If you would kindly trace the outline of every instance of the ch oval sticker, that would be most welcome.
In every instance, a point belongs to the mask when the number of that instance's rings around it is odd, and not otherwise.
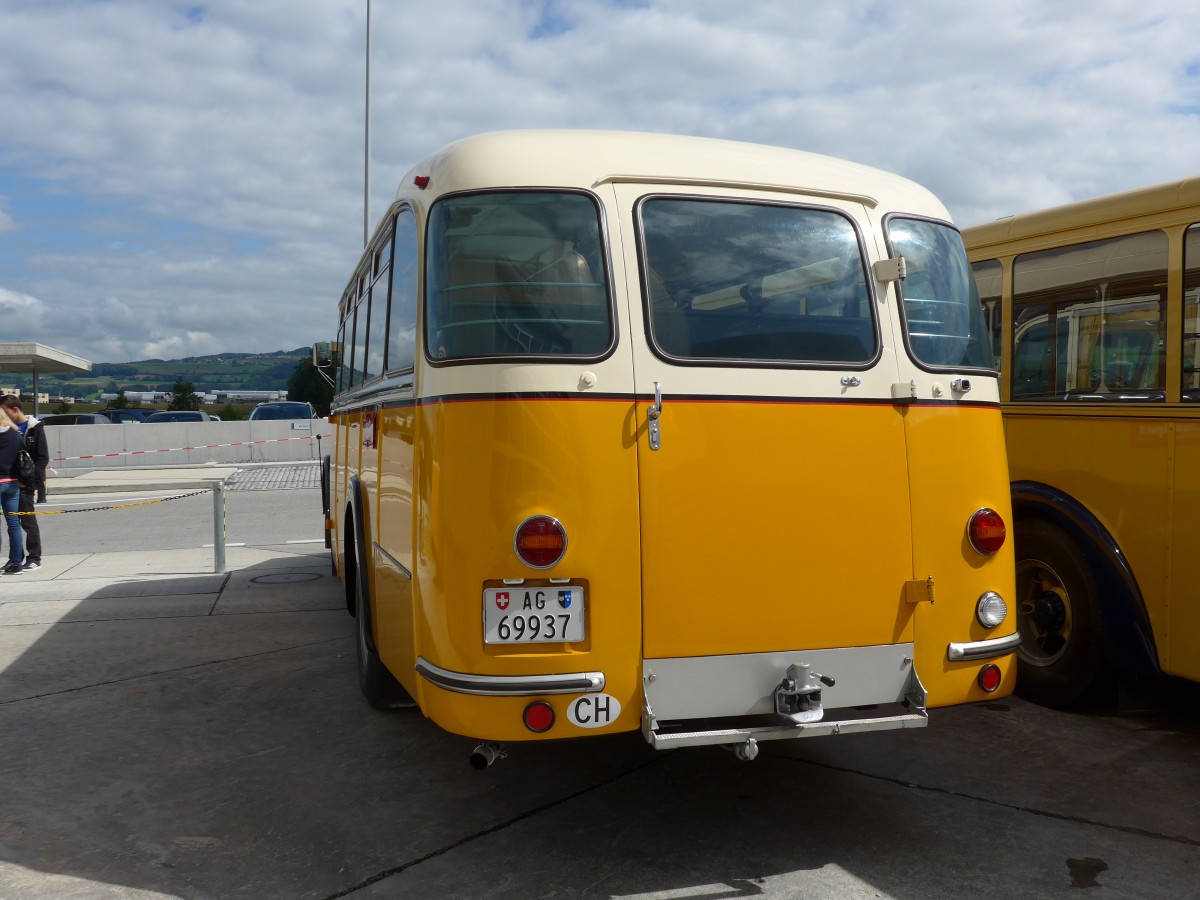
[[[567,710],[568,720],[578,727],[589,729],[603,727],[615,721],[620,714],[621,704],[617,698],[606,693],[584,695],[571,702]]]

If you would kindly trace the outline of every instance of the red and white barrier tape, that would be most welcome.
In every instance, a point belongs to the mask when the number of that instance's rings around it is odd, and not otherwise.
[[[50,462],[98,459],[148,454],[209,449],[304,440],[331,438],[331,434],[275,439],[262,439],[238,442],[223,443],[151,450],[138,450],[89,455],[51,458]]]

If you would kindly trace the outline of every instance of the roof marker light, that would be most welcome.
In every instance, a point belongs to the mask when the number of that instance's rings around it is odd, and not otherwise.
[[[414,177],[414,184],[420,189],[424,190],[429,185],[430,177],[426,175],[419,175]]]

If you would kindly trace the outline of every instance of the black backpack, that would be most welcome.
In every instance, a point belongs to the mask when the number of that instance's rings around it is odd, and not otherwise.
[[[34,485],[36,478],[36,466],[31,456],[23,445],[19,450],[17,459],[19,480],[22,485]]]

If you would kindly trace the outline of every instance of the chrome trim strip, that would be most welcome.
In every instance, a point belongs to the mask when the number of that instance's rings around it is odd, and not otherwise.
[[[418,656],[415,670],[431,683],[441,688],[459,693],[488,696],[529,696],[549,694],[593,693],[603,691],[605,684],[605,675],[601,672],[566,673],[549,675],[503,676],[466,674],[443,669]]]
[[[365,405],[372,405],[400,401],[412,401],[415,396],[415,385],[412,372],[404,372],[396,375],[376,380],[366,385],[361,385],[346,391],[336,397],[331,409],[332,414],[355,411]]]
[[[1020,633],[1016,632],[1008,636],[980,641],[970,642],[953,642],[948,645],[947,655],[950,660],[972,660],[1002,656],[1017,650],[1021,641]]]
[[[644,733],[649,743],[654,749],[663,750],[677,747],[740,744],[751,738],[757,741],[803,738],[875,731],[927,727],[928,717],[923,709],[892,716],[878,716],[844,720],[820,721],[810,723],[709,730],[703,731],[664,733],[644,727]]]
[[[389,553],[381,547],[378,543],[374,543],[373,546],[376,552],[383,557],[409,581],[412,582],[412,573]]]

